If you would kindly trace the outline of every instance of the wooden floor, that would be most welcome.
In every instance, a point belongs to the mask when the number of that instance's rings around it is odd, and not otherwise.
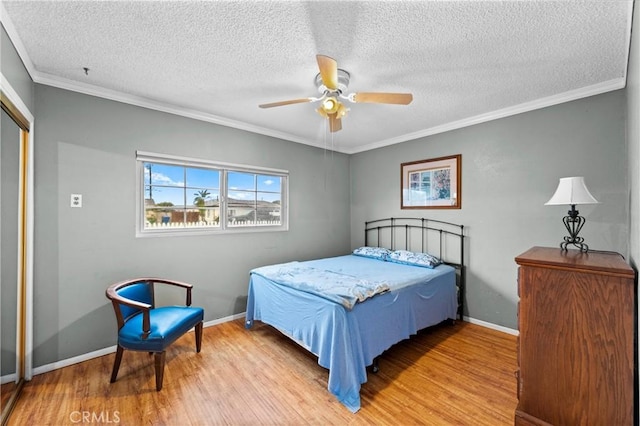
[[[3,384],[0,386],[0,390],[1,408],[3,409],[8,402],[12,394],[16,388],[16,384],[14,382],[10,382],[8,383]]]
[[[173,344],[168,352],[163,391],[155,392],[153,358],[145,353],[125,352],[117,382],[110,385],[109,380],[114,354],[105,356],[37,376],[27,383],[10,419],[9,425],[57,425],[87,423],[138,425],[211,425],[313,424],[322,425],[352,424],[401,425],[419,424],[432,425],[512,425],[516,402],[516,337],[465,322],[431,328],[396,345],[381,356],[379,374],[370,373],[361,390],[362,409],[354,415],[341,405],[327,389],[328,371],[319,366],[315,357],[268,325],[256,322],[251,330],[245,330],[242,319],[204,329],[202,352],[196,355],[193,332]]]

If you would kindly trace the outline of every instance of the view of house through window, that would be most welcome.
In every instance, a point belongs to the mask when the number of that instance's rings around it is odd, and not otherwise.
[[[138,155],[138,160],[141,165],[143,201],[144,209],[141,231],[188,230],[213,230],[246,229],[252,227],[284,227],[286,218],[283,212],[286,190],[286,173],[272,173],[262,170],[253,170],[247,167],[237,168],[211,163],[211,165],[198,163],[192,164],[187,161],[163,162],[146,161],[147,157]]]
[[[279,176],[228,171],[227,176],[227,219],[229,226],[243,226],[247,224],[281,225],[281,206],[282,202],[281,191],[282,182]]]
[[[144,180],[145,228],[188,227],[219,227],[221,170],[188,167],[147,162],[143,162]]]

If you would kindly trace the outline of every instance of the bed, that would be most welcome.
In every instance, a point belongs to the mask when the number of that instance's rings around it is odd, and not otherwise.
[[[348,255],[300,262],[290,262],[253,269],[250,274],[245,327],[249,330],[255,320],[271,325],[318,357],[318,364],[329,370],[328,389],[346,408],[355,413],[360,409],[360,388],[367,380],[367,367],[372,366],[376,371],[378,357],[394,344],[408,338],[422,329],[462,316],[464,295],[464,226],[456,224],[422,218],[391,218],[365,222],[364,245]],[[437,260],[429,266],[419,262],[415,264],[413,260],[424,260],[422,253],[427,253]]]

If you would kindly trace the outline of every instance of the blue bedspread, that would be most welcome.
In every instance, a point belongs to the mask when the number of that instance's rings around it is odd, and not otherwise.
[[[351,310],[340,304],[312,293],[275,283],[269,279],[256,273],[250,274],[245,327],[250,328],[256,319],[276,328],[318,356],[318,364],[329,370],[328,389],[344,405],[352,412],[357,412],[361,407],[360,392],[361,385],[367,381],[366,367],[372,364],[374,358],[396,343],[409,337],[419,330],[457,316],[457,294],[454,268],[444,265],[431,269],[410,266],[350,255],[305,262],[300,262],[300,266],[310,267],[371,281],[388,283],[390,290],[355,304]]]
[[[277,283],[291,287],[295,289],[311,293],[343,305],[348,309],[352,309],[356,302],[361,302],[379,293],[389,290],[389,285],[383,281],[363,279],[351,275],[306,265],[299,262],[291,262],[282,264],[267,266],[254,269],[250,273],[260,275]]]

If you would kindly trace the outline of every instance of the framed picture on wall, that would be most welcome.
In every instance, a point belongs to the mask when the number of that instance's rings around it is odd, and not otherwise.
[[[461,154],[451,156],[401,163],[401,209],[461,209]]]

